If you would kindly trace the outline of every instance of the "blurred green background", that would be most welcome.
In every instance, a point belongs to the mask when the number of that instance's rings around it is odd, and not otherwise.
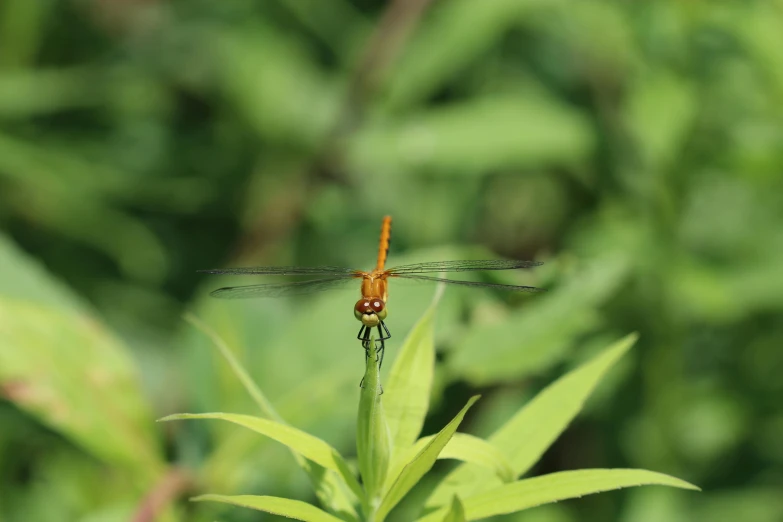
[[[479,257],[541,259],[546,265],[524,273],[490,273],[480,280],[545,286],[545,295],[517,296],[449,287],[437,315],[438,376],[426,432],[436,431],[478,390],[485,396],[461,429],[481,436],[490,432],[543,386],[631,330],[642,339],[588,403],[588,408],[538,464],[536,473],[587,467],[640,467],[675,475],[703,487],[701,494],[652,487],[594,496],[501,518],[508,522],[779,522],[783,517],[783,14],[781,1],[653,2],[530,0],[2,0],[0,15],[0,521],[126,521],[139,512],[143,498],[177,483],[180,469],[190,485],[164,519],[231,522],[278,519],[237,508],[188,504],[183,498],[200,492],[272,494],[313,501],[306,479],[284,447],[227,425],[204,422],[154,424],[154,419],[173,412],[256,411],[207,339],[180,318],[189,309],[219,331],[287,419],[352,455],[362,356],[350,310],[358,290],[285,300],[232,302],[208,299],[208,291],[229,282],[194,272],[203,268],[264,264],[373,266],[381,216],[395,217],[390,263]],[[398,284],[390,288],[388,358],[430,301],[432,286]],[[428,488],[452,466],[446,461],[395,515],[398,521],[411,521]]]

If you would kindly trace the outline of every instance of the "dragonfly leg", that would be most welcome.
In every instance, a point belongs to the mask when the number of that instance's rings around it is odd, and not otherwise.
[[[362,345],[367,351],[369,348],[371,328],[362,325],[358,334],[357,339],[362,341]]]
[[[381,368],[385,351],[385,340],[389,339],[391,335],[389,331],[384,322],[381,321],[377,328],[379,337],[376,340],[376,354],[378,354],[379,366],[379,370]]]
[[[381,321],[379,325],[378,329],[381,339],[390,339],[391,335],[388,329],[383,321]],[[382,327],[384,332],[381,332],[381,327]],[[385,331],[385,336],[384,334]]]

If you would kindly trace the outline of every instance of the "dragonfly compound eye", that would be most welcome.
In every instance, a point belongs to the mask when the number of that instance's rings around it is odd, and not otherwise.
[[[367,315],[374,314],[375,312],[372,307],[369,299],[360,299],[355,305],[354,309],[354,313],[357,319],[362,320],[362,315]]]
[[[374,312],[378,315],[380,320],[385,320],[387,313],[385,302],[383,300],[376,298],[368,300],[370,301],[370,306]]]
[[[360,299],[356,304],[354,308],[354,316],[366,326],[371,327],[377,326],[386,316],[385,303],[379,299]]]

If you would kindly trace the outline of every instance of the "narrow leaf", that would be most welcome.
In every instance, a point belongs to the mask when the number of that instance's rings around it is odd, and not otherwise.
[[[494,0],[477,2],[473,0],[452,0],[440,4],[413,37],[389,81],[388,104],[396,108],[407,107],[425,99],[455,77],[460,71],[488,54],[490,49],[531,9],[541,4],[547,5],[552,3],[529,0]]]
[[[471,497],[464,501],[467,521],[478,520],[497,515],[512,513],[549,503],[622,488],[646,485],[661,485],[694,490],[700,490],[696,486],[671,476],[646,470],[630,469],[591,469],[555,473],[511,483]],[[421,518],[416,522],[439,522],[447,511],[444,507]]]
[[[197,419],[214,419],[223,420],[240,425],[278,441],[310,460],[326,468],[336,472],[343,478],[348,486],[361,498],[361,488],[344,460],[335,449],[317,437],[290,426],[266,419],[245,415],[221,413],[208,413],[206,414],[175,414],[159,420],[162,421]]]
[[[376,502],[382,488],[389,465],[390,437],[381,399],[382,389],[380,382],[378,363],[374,353],[366,358],[366,370],[361,388],[357,428],[357,452],[360,471],[364,485],[367,502],[371,504]],[[375,339],[370,339],[371,347]],[[367,505],[364,509],[371,509]]]
[[[514,480],[514,474],[506,458],[501,451],[481,438],[463,433],[455,433],[438,456],[438,459],[453,459],[474,464],[493,472],[502,482],[510,482]],[[419,439],[399,460],[395,459],[395,465],[390,477],[398,476],[402,467],[412,460],[435,437],[433,435]]]
[[[444,288],[441,283],[436,292],[433,302],[409,334],[393,364],[385,390],[385,410],[391,438],[393,453],[397,455],[406,450],[416,441],[426,417],[432,383],[435,357],[433,327],[433,321],[435,310]]]
[[[184,317],[188,322],[212,340],[214,346],[226,361],[247,392],[264,415],[269,418],[279,422],[284,423],[284,421],[274,408],[266,396],[250,376],[220,336],[213,330],[201,321],[198,317],[191,313],[186,313]]]
[[[519,511],[544,504],[601,492],[629,487],[648,485],[661,485],[694,490],[700,489],[688,482],[663,474],[639,469],[590,469],[555,473],[508,484],[465,500],[465,506],[468,520],[477,520],[492,516]]]
[[[220,33],[212,40],[213,50],[219,58],[216,78],[229,101],[235,105],[259,136],[273,140],[290,140],[302,144],[313,144],[323,137],[333,123],[339,104],[336,88],[316,65],[307,46],[301,45],[294,33],[281,31],[268,24],[253,24],[252,29],[242,30],[235,28]]]
[[[378,509],[377,520],[382,521],[391,510],[432,467],[438,456],[456,431],[470,407],[478,400],[480,396],[473,396],[452,421],[447,424],[424,448],[410,463],[405,466],[388,491]]]
[[[357,516],[351,496],[345,489],[346,483],[339,479],[334,473],[330,473],[320,465],[306,459],[299,453],[292,449],[292,454],[297,463],[307,474],[318,498],[322,504],[334,513],[341,513],[349,516],[351,520],[357,520]],[[261,389],[253,380],[221,337],[213,330],[192,313],[187,313],[184,318],[209,338],[214,346],[226,361],[247,392],[264,415],[282,424],[288,423],[280,416]],[[363,493],[360,488],[354,487],[352,493],[357,494]]]
[[[582,159],[593,149],[594,139],[587,121],[583,115],[562,103],[533,92],[509,96],[497,96],[446,104],[430,110],[420,111],[403,120],[381,120],[370,122],[352,136],[348,144],[347,160],[353,170],[359,171],[381,165],[386,169],[423,169],[448,177],[482,175],[494,169],[519,168],[542,164],[564,164]]]
[[[443,519],[443,522],[466,522],[466,518],[465,509],[461,501],[458,496],[455,496],[452,501],[451,507]]]
[[[300,501],[277,497],[245,495],[228,496],[222,495],[208,494],[192,498],[191,501],[214,501],[249,508],[306,522],[343,522],[338,518],[325,512],[310,504]]]
[[[631,334],[617,342],[591,361],[568,373],[543,390],[489,438],[489,442],[505,455],[516,478],[528,471],[581,410],[586,400],[605,373],[636,342],[637,334]],[[443,506],[456,494],[465,499],[498,483],[489,471],[463,464],[445,478],[426,502],[427,507]]]

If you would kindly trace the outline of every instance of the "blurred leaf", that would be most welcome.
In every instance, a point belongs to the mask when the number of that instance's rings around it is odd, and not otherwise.
[[[195,419],[211,419],[224,420],[247,428],[280,442],[310,460],[322,466],[339,474],[356,495],[362,498],[362,490],[346,463],[336,450],[323,441],[307,433],[287,425],[261,418],[245,415],[222,413],[208,413],[204,414],[178,414],[167,416],[159,421],[165,421]]]
[[[641,78],[637,85],[631,90],[626,109],[626,117],[630,132],[634,137],[646,164],[655,169],[665,168],[671,165],[683,147],[693,125],[696,114],[696,94],[691,86],[683,79],[670,75],[660,73]]]
[[[54,113],[65,110],[96,105],[102,101],[95,80],[87,70],[78,69],[48,70],[37,69],[30,71],[0,74],[0,119],[21,119]]]
[[[407,48],[391,80],[388,90],[388,104],[395,108],[420,102],[448,83],[457,73],[490,51],[491,47],[500,41],[508,30],[520,21],[531,8],[551,3],[538,0],[485,0],[478,2],[467,0],[452,0],[435,6],[431,15]]]
[[[349,143],[349,162],[355,172],[374,172],[379,165],[387,171],[431,170],[447,176],[485,175],[489,170],[514,167],[527,167],[544,163],[567,164],[585,157],[594,146],[587,120],[576,111],[556,101],[531,92],[528,96],[498,97],[468,101],[418,113],[401,122],[376,121],[359,130]]]
[[[343,61],[354,57],[356,50],[360,47],[361,37],[365,37],[372,30],[369,21],[364,18],[358,9],[347,0],[331,0],[327,1],[319,0],[279,0],[305,27],[315,35]]]
[[[754,62],[762,71],[769,71],[764,76],[774,82],[778,104],[783,88],[783,55],[780,51],[783,40],[783,36],[777,29],[782,17],[780,11],[773,5],[760,4],[739,12],[734,11],[728,12],[726,27],[738,33],[749,53],[755,58]]]
[[[433,333],[433,321],[436,308],[444,289],[440,284],[433,302],[407,337],[391,369],[385,389],[385,409],[392,445],[392,455],[397,455],[409,448],[420,434],[427,412],[432,384],[435,355]]]
[[[442,522],[466,522],[465,510],[463,505],[461,501],[458,496],[455,496],[452,501],[451,507],[444,517]]]
[[[604,375],[622,355],[626,353],[637,339],[637,334],[631,334],[611,346],[591,361],[565,375],[543,390],[530,402],[521,409],[489,438],[489,442],[502,453],[510,464],[515,477],[526,473],[563,431],[582,408],[587,398]],[[444,506],[455,494],[465,499],[498,483],[491,472],[463,464],[445,477],[426,502],[427,507]]]
[[[623,469],[594,469],[590,470],[567,471],[555,473],[504,485],[490,491],[466,498],[464,502],[467,520],[479,520],[487,517],[524,510],[544,504],[622,488],[646,485],[662,485],[694,490],[700,490],[696,486],[670,476],[645,470]],[[419,519],[419,522],[434,522],[440,520],[445,509],[441,509]]]
[[[344,490],[340,481],[335,474],[327,473],[323,467],[302,457],[300,453],[292,450],[293,455],[299,465],[308,475],[319,500],[333,512],[345,514],[347,520],[356,520],[356,515],[353,504]],[[211,339],[216,348],[222,355],[263,414],[281,424],[286,424],[282,417],[277,413],[269,400],[249,375],[222,339],[195,316],[187,313],[186,319]],[[213,469],[221,464],[215,460],[223,459],[223,454],[219,452],[213,455],[212,461],[204,465],[204,469]],[[238,452],[234,458],[227,459],[230,465],[239,458],[245,458],[248,449],[244,447],[245,451]]]
[[[365,362],[366,368],[361,388],[358,414],[356,438],[358,461],[367,501],[367,509],[376,505],[388,470],[391,447],[390,435],[381,398],[383,391],[381,386],[377,352],[375,352],[375,339],[371,338]]]
[[[281,416],[277,413],[269,400],[260,388],[253,380],[239,361],[221,338],[211,329],[193,314],[187,313],[185,319],[190,323],[211,339],[215,347],[226,361],[247,392],[252,398],[261,412],[267,417],[279,423],[285,423]]]
[[[0,386],[5,396],[46,424],[67,436],[101,459],[134,471],[140,477],[151,479],[161,470],[162,465],[150,424],[151,416],[140,390],[134,365],[117,339],[92,317],[88,309],[39,269],[28,265],[28,261],[0,237]]]
[[[86,301],[69,290],[65,285],[48,274],[41,264],[21,251],[5,236],[0,233],[0,296],[5,299],[32,302],[47,308],[69,311],[77,315],[89,315],[93,312]]]
[[[628,492],[626,505],[620,518],[620,522],[653,522],[664,519],[668,522],[689,522],[691,519],[688,512],[687,503],[688,497],[675,490],[667,488],[639,488]]]
[[[700,520],[708,520],[712,522],[731,522],[741,520],[757,522],[775,522],[783,518],[783,500],[780,495],[779,490],[774,483],[742,486],[731,490],[715,491],[707,495],[705,501],[696,506],[695,517]]]
[[[106,253],[130,276],[149,281],[158,281],[165,275],[167,262],[163,247],[157,237],[139,220],[109,203],[109,196],[118,194],[127,182],[119,171],[110,165],[51,143],[44,146],[0,134],[0,177],[10,178],[14,196],[9,202],[27,221],[41,225]]]
[[[52,0],[29,2],[25,0],[7,0],[0,5],[0,69],[19,67],[33,63],[44,39],[43,34],[48,15],[52,12]]]
[[[449,359],[449,369],[457,375],[476,385],[517,380],[527,375],[545,370],[562,359],[578,336],[595,328],[598,323],[596,307],[610,296],[629,271],[627,256],[606,254],[599,259],[592,260],[584,269],[569,276],[560,287],[531,297],[529,305],[513,311],[499,320],[473,326],[455,345],[453,357]],[[524,356],[520,356],[520,349],[524,351]],[[520,340],[524,343],[521,349]]]
[[[277,497],[245,495],[229,496],[209,494],[199,496],[192,499],[194,501],[215,501],[258,510],[306,522],[341,522],[341,520],[309,504],[300,501]]]
[[[227,95],[244,115],[259,135],[265,139],[287,143],[291,142],[313,146],[323,138],[336,118],[338,107],[337,92],[294,35],[275,30],[271,26],[258,24],[246,31],[235,29],[221,33],[217,40],[217,62],[221,82]]]
[[[473,396],[453,420],[448,423],[402,470],[399,476],[390,478],[395,479],[386,493],[377,511],[377,520],[382,522],[388,514],[400,501],[421,479],[432,467],[439,455],[458,428],[468,410],[481,396]]]

